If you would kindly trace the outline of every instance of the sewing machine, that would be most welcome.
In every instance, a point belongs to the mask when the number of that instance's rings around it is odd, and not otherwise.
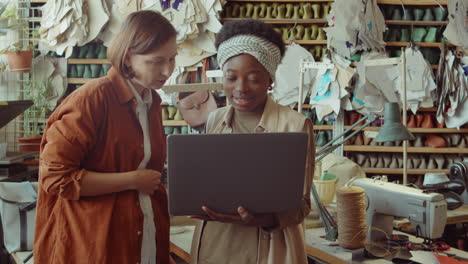
[[[366,178],[360,178],[353,181],[352,185],[364,188],[367,201],[367,206],[366,215],[368,232],[367,236],[368,242],[374,242],[383,241],[386,237],[383,231],[389,236],[392,234],[394,217],[407,217],[416,230],[416,236],[428,239],[435,239],[441,237],[445,227],[447,215],[447,206],[442,194],[436,193],[423,193],[422,190],[384,181]]]

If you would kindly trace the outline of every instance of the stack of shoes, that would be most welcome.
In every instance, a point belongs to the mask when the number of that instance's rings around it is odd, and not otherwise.
[[[405,7],[403,10],[401,6],[393,5],[385,5],[385,9],[382,10],[386,20],[393,20],[416,21],[446,21],[448,12],[446,8],[437,6],[433,8],[432,7],[424,8],[417,7],[411,8]]]
[[[326,19],[331,9],[331,2],[323,3],[299,3],[295,4],[291,3],[236,3],[228,2],[225,8],[224,18],[242,18],[265,19],[288,19],[292,20],[311,19]]]

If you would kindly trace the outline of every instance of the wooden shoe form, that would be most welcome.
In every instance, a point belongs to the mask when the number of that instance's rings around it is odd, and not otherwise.
[[[318,35],[319,28],[318,25],[312,25],[311,28],[311,40],[316,40]]]
[[[278,18],[278,9],[280,4],[278,3],[274,3],[270,6],[272,6],[272,17],[274,18]]]
[[[300,7],[299,5],[295,5],[294,8],[293,15],[291,19],[296,20],[301,19],[300,14]]]
[[[422,122],[421,127],[426,128],[434,128],[434,124],[432,120],[432,116],[431,114],[427,114],[425,115],[424,116],[424,120]]]
[[[422,123],[424,119],[424,115],[420,114],[416,114],[415,116],[416,120],[416,125],[417,127],[421,127]]]
[[[385,154],[382,155],[382,156],[384,163],[384,167],[387,168],[388,168],[391,162],[392,158],[390,154],[385,153]]]
[[[378,161],[378,156],[376,155],[370,155],[368,158],[370,162],[370,166],[371,168],[375,168]]]
[[[311,40],[310,36],[311,34],[311,29],[308,27],[307,26],[304,30],[304,35],[302,39],[303,40]]]
[[[312,4],[312,8],[314,13],[314,19],[320,19],[320,6],[321,8],[320,4]]]
[[[434,155],[434,160],[436,164],[437,168],[438,169],[442,169],[444,168],[445,160],[443,156],[441,155]]]
[[[371,143],[372,139],[372,138],[365,136],[365,134],[363,134],[362,138],[363,136],[363,144],[365,145],[369,145]]]
[[[354,145],[364,145],[364,141],[362,135],[362,133],[358,133],[355,137],[356,138],[354,142]]]
[[[236,18],[240,17],[240,4],[236,3],[232,6],[232,11],[231,16],[232,18]]]
[[[398,166],[398,168],[402,168],[403,166],[403,158],[401,154],[398,154],[396,158],[397,158]]]
[[[248,3],[244,6],[246,7],[245,16],[247,18],[252,18],[254,10],[254,5],[252,3]]]
[[[427,169],[427,165],[426,158],[422,155],[421,154],[420,159],[421,161],[419,167],[421,169]]]
[[[278,6],[276,15],[276,19],[286,19],[286,5],[284,4],[282,4]]]
[[[326,35],[324,30],[322,29],[324,28],[319,28],[318,33],[316,40],[326,40]]]
[[[286,5],[286,11],[285,18],[289,19],[291,18],[293,14],[294,8],[293,4],[289,3],[287,4]]]
[[[363,165],[367,157],[365,157],[367,156],[361,153],[357,153],[356,156],[356,163],[361,166]]]
[[[298,40],[304,39],[303,38],[305,34],[304,32],[305,30],[303,25],[298,25],[296,26],[296,30],[295,39]]]
[[[239,14],[238,18],[246,18],[246,6],[242,5],[239,7]]]
[[[409,115],[408,121],[407,124],[407,128],[413,128],[417,127],[416,122],[415,116],[413,115]]]
[[[264,18],[267,19],[273,19],[273,10],[274,10],[272,5],[268,5],[270,6],[267,6],[266,13]]]
[[[436,167],[435,160],[431,157],[429,157],[427,165],[427,169],[431,170],[436,169]]]
[[[382,168],[386,167],[384,165],[384,161],[382,156],[380,155],[379,154],[377,164],[374,166],[377,168]]]
[[[260,17],[259,15],[260,11],[260,4],[256,4],[255,3],[254,8],[252,16],[253,19],[256,19]]]
[[[323,19],[327,19],[327,17],[330,11],[331,7],[330,3],[325,3],[327,4],[323,4],[322,7],[323,11],[323,15],[322,17]]]
[[[361,166],[364,168],[371,168],[371,166],[369,158],[366,158],[363,165]]]
[[[312,8],[310,3],[307,3],[303,5],[303,19],[312,19],[313,15]]]
[[[391,163],[390,163],[388,168],[395,169],[399,168],[398,167],[398,162],[397,158],[395,154],[393,154],[391,159]]]
[[[265,3],[261,3],[260,5],[259,3],[260,9],[258,15],[260,18],[264,18],[266,16],[267,8],[267,4]]]

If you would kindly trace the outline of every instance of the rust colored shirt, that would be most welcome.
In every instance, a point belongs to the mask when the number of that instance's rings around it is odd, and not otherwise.
[[[92,197],[80,197],[80,180],[89,171],[107,173],[116,173],[136,170],[144,155],[143,134],[136,112],[136,102],[134,96],[124,79],[112,67],[107,76],[92,81],[79,88],[65,99],[49,118],[41,145],[38,198],[34,247],[34,262],[42,264],[109,263],[139,263],[142,243],[143,214],[140,208],[137,191],[132,190]],[[157,264],[169,263],[169,219],[167,205],[167,197],[165,187],[161,186],[151,197],[156,228]],[[165,142],[162,128],[161,99],[153,89],[153,103],[148,113],[152,156],[146,168],[162,171],[165,159]]]

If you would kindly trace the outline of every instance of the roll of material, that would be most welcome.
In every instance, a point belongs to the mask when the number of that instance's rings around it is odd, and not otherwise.
[[[468,162],[455,162],[450,168],[449,175],[450,179],[455,180],[459,180],[463,182],[464,182],[465,186],[467,185],[468,181]]]

